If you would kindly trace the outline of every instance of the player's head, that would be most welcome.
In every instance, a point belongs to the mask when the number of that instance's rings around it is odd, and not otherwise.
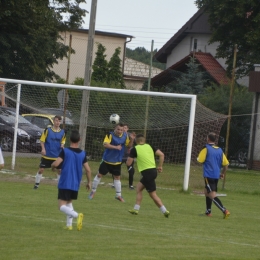
[[[128,124],[123,124],[124,132],[128,132],[129,129]]]
[[[71,131],[70,137],[70,141],[73,143],[78,143],[80,140],[80,135],[78,130],[75,129]]]
[[[54,120],[53,118],[54,124],[55,127],[59,127],[61,123],[62,118],[60,117],[62,116],[56,115],[55,114]]]
[[[122,135],[124,131],[124,127],[123,123],[118,123],[115,127],[114,131],[115,135],[120,136]]]
[[[215,142],[217,138],[216,134],[214,132],[210,132],[207,137],[209,142]]]
[[[137,144],[140,144],[145,143],[145,138],[143,134],[137,134],[135,140]]]

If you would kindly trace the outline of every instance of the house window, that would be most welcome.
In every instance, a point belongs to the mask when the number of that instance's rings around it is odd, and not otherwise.
[[[191,41],[191,51],[197,51],[197,44],[198,40],[196,38],[192,38]]]

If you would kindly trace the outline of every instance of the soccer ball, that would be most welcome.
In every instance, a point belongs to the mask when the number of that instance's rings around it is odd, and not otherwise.
[[[110,123],[114,124],[118,124],[120,120],[120,116],[117,114],[112,114],[110,117]]]

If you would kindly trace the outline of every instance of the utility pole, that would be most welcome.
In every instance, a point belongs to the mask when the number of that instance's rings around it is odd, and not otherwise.
[[[225,154],[227,157],[228,155],[228,148],[229,140],[230,130],[230,126],[232,110],[232,103],[234,90],[235,78],[236,63],[237,51],[237,44],[235,44],[234,50],[233,67],[232,74],[232,78],[230,92],[229,106],[228,117],[227,131],[226,136]],[[222,189],[224,189],[226,177],[226,175],[225,173],[223,180]]]
[[[92,0],[89,26],[88,39],[88,44],[86,58],[85,69],[84,82],[84,86],[89,86],[91,81],[92,62],[93,56],[95,30],[96,14],[97,4],[97,0]],[[82,99],[81,111],[80,120],[79,130],[81,138],[80,147],[83,150],[85,150],[85,146],[87,129],[88,115],[89,101],[90,91],[88,90],[83,90]]]

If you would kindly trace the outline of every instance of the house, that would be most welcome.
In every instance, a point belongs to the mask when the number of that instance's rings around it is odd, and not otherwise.
[[[125,84],[127,89],[134,89],[139,90],[142,88],[143,84],[147,79],[148,81],[150,70],[150,66],[141,62],[125,57],[124,68],[124,78]],[[161,73],[163,71],[162,70],[158,68],[152,67],[151,72],[151,77],[155,76]]]
[[[78,77],[80,78],[84,78],[85,72],[86,55],[87,51],[88,41],[88,29],[76,29],[69,32],[60,33],[63,39],[63,43],[69,46],[71,43],[71,48],[75,51],[71,55],[70,60],[70,64],[68,64],[68,59],[59,60],[53,67],[54,72],[62,78],[66,80],[68,72],[68,82],[71,83]],[[95,58],[95,54],[97,50],[97,44],[100,43],[106,48],[105,54],[107,60],[111,60],[110,59],[114,53],[116,48],[121,47],[120,59],[123,61],[125,57],[125,51],[127,42],[130,42],[134,36],[122,34],[107,32],[99,31],[95,31],[94,44],[92,63],[94,62]],[[122,71],[124,68],[122,63],[122,65]]]
[[[154,56],[156,60],[162,63],[166,63],[166,70],[178,70],[183,71],[185,63],[189,62],[187,58],[193,55],[202,66],[205,71],[209,73],[213,80],[217,84],[225,84],[228,80],[225,75],[226,64],[225,63],[225,59],[219,58],[215,58],[218,43],[216,42],[209,44],[211,33],[210,25],[208,21],[208,15],[203,7],[193,15],[171,39],[167,41],[164,45]],[[161,75],[157,75],[152,81],[153,86],[159,85],[163,83],[163,77],[167,77],[167,72],[162,72]],[[238,82],[248,87],[248,78],[244,78]],[[161,82],[159,83],[159,77]]]

